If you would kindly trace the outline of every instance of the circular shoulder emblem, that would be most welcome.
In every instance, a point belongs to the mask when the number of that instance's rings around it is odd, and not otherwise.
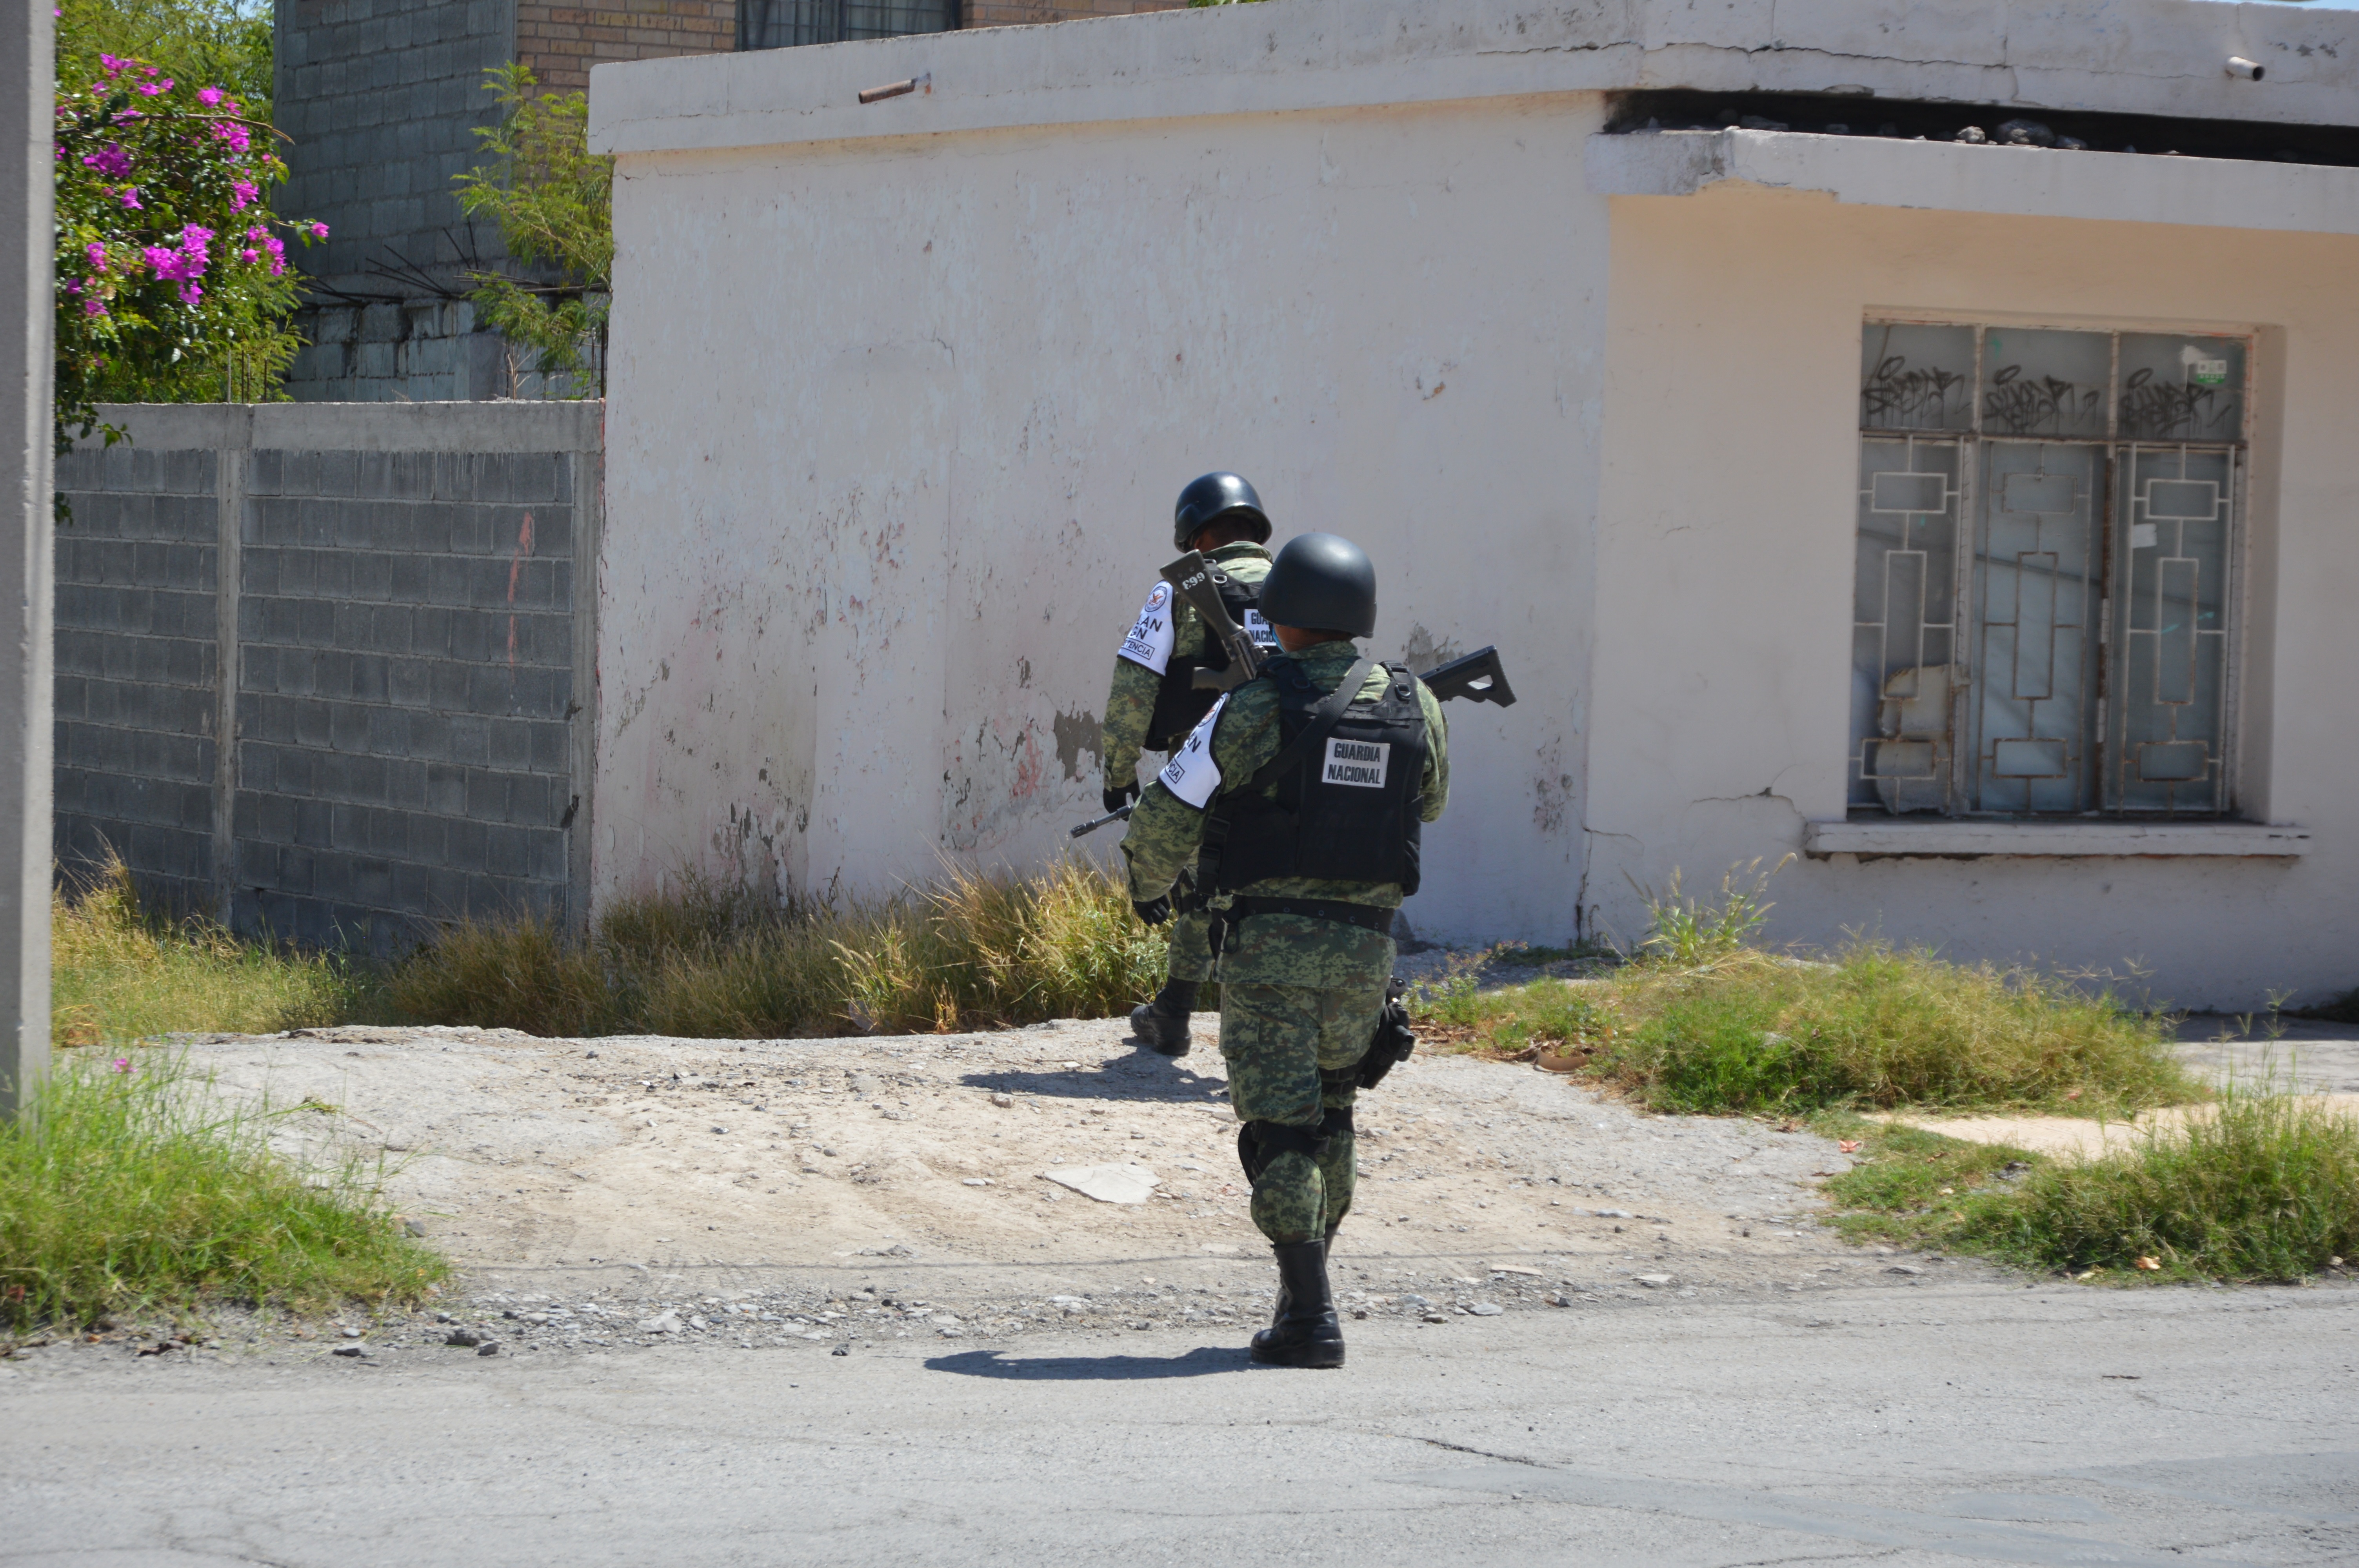
[[[1172,591],[1169,583],[1159,580],[1151,590],[1147,604],[1148,610],[1159,610],[1169,602]]]

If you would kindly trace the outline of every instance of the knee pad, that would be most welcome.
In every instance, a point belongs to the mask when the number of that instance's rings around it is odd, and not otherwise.
[[[1243,1123],[1238,1133],[1238,1156],[1248,1180],[1256,1184],[1271,1161],[1280,1153],[1301,1152],[1315,1161],[1325,1152],[1328,1141],[1328,1122],[1323,1120],[1317,1130],[1263,1120]],[[1350,1110],[1341,1111],[1348,1130]],[[1339,1113],[1331,1109],[1326,1115],[1331,1119]]]

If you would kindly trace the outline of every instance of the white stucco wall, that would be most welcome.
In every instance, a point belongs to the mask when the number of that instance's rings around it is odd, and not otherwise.
[[[1097,800],[1094,731],[1114,645],[1167,547],[1170,497],[1197,471],[1233,466],[1259,485],[1282,534],[1331,527],[1367,545],[1385,582],[1378,653],[1500,643],[1523,701],[1512,710],[1452,706],[1456,790],[1411,919],[1442,936],[1564,941],[1578,915],[1628,936],[1644,922],[1631,886],[1802,848],[1809,822],[1842,818],[1859,323],[1874,308],[1985,319],[2251,330],[2267,406],[2256,449],[2244,804],[2311,830],[2302,858],[1811,860],[1780,876],[1774,935],[1821,943],[1858,926],[1970,956],[2154,970],[2170,999],[2226,1005],[2355,982],[2354,925],[2348,632],[2359,473],[2350,446],[2354,177],[2284,165],[1740,136],[1676,157],[1593,143],[1610,90],[1640,85],[1875,92],[2054,107],[2347,123],[2359,114],[2359,28],[2348,16],[2160,0],[2095,5],[1450,6],[1437,0],[1273,0],[1256,6],[608,68],[593,73],[593,138],[619,154],[593,880],[602,897],[688,870],[872,890],[933,871],[943,853],[1021,864],[1055,853]],[[925,73],[933,89],[861,108],[857,89]],[[2224,76],[2228,52],[2267,60],[2266,84]],[[2170,226],[2119,222],[2134,198],[2170,212]]]
[[[792,885],[875,887],[935,870],[940,851],[1022,862],[1054,853],[1068,825],[1098,811],[1094,733],[1117,645],[1169,546],[1171,498],[1198,471],[1229,466],[1253,478],[1283,533],[1332,528],[1362,541],[1383,573],[1378,650],[1503,645],[1522,705],[1454,710],[1459,795],[1432,838],[1419,917],[1458,930],[1571,932],[1577,896],[1579,711],[1605,254],[1603,203],[1583,194],[1580,148],[1598,121],[1593,97],[1463,109],[1279,116],[626,160],[617,195],[620,270],[612,371],[596,880],[604,890],[734,861]]]
[[[1629,933],[1646,923],[1630,881],[1659,887],[1676,864],[1692,887],[1736,861],[1802,849],[1805,823],[1843,819],[1862,320],[1872,312],[1946,316],[1959,320],[2255,332],[2261,399],[2247,533],[2242,800],[2245,816],[2309,828],[2306,855],[1803,859],[1777,878],[1772,935],[1831,944],[1851,927],[1973,957],[2151,972],[2154,993],[2180,1003],[2244,1007],[2289,989],[2313,997],[2359,982],[2359,693],[2346,676],[2359,663],[2359,452],[2349,438],[2359,393],[2359,310],[2343,281],[2359,274],[2359,238],[1905,211],[1728,184],[1690,198],[1613,198],[1613,314],[1598,553],[1588,827],[1595,902],[1605,925]]]

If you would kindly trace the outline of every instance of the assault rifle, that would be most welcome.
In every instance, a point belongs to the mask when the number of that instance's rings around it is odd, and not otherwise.
[[[1488,646],[1436,667],[1419,678],[1439,700],[1464,699],[1506,707],[1516,701],[1495,646]],[[1077,839],[1117,821],[1128,820],[1135,803],[1071,828],[1070,837]],[[1209,595],[1223,624],[1227,619],[1215,592]],[[1239,638],[1250,649],[1250,643],[1240,632]],[[1199,672],[1199,680],[1216,672]]]
[[[1258,675],[1262,654],[1248,633],[1231,621],[1214,581],[1216,570],[1200,552],[1192,550],[1162,568],[1160,575],[1188,604],[1193,608],[1227,654],[1227,666],[1221,670],[1197,669],[1192,683],[1194,689],[1230,690]]]
[[[1117,821],[1126,821],[1133,812],[1135,803],[1125,806],[1113,812],[1080,825],[1070,830],[1070,838],[1077,839]]]

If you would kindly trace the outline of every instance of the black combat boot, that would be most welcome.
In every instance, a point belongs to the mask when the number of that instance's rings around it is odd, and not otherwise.
[[[1273,1244],[1280,1276],[1279,1310],[1270,1328],[1256,1333],[1251,1341],[1250,1358],[1259,1364],[1301,1368],[1335,1368],[1343,1365],[1344,1346],[1326,1271],[1326,1242],[1321,1239],[1302,1242]]]
[[[1133,1009],[1128,1018],[1135,1034],[1154,1051],[1173,1058],[1187,1054],[1190,1047],[1190,1018],[1198,988],[1195,982],[1169,979],[1154,999]]]

